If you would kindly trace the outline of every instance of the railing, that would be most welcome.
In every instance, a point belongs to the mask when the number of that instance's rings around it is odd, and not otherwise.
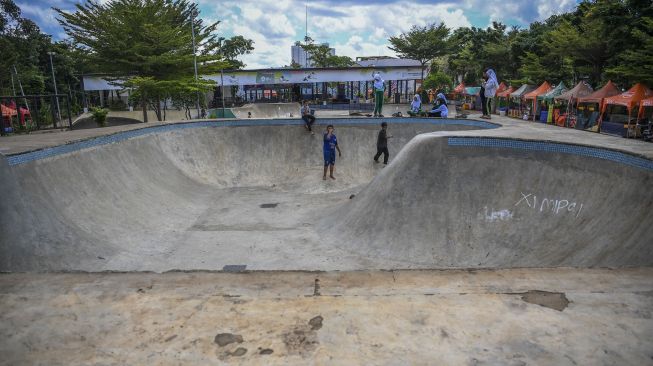
[[[0,96],[0,103],[2,111],[0,122],[0,133],[4,134],[15,131],[26,131],[35,130],[54,129],[67,127],[72,129],[72,117],[70,96],[66,94],[48,94],[46,95],[4,96]]]

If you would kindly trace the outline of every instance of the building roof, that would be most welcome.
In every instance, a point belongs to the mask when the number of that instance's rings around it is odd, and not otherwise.
[[[419,61],[412,59],[401,59],[386,57],[370,57],[366,58],[358,57],[356,63],[363,67],[412,67],[414,66],[421,67],[421,63]]]

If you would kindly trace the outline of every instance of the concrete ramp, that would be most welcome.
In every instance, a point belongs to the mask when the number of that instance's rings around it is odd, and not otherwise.
[[[388,168],[383,171],[353,200],[339,207],[321,223],[320,232],[345,248],[366,257],[403,261],[408,265],[425,265],[439,268],[454,267],[534,267],[649,266],[653,264],[653,173],[651,161],[611,151],[562,144],[493,138],[439,136],[435,134],[425,134],[415,138],[407,145]]]
[[[220,270],[232,264],[254,270],[342,270],[412,268],[487,267],[628,266],[653,265],[652,161],[613,151],[562,144],[469,136],[473,134],[497,134],[501,130],[471,131],[492,126],[482,122],[426,119],[387,119],[394,138],[390,140],[391,164],[385,167],[372,161],[380,120],[343,120],[317,120],[321,123],[334,123],[344,157],[337,159],[336,180],[322,180],[321,124],[313,137],[295,120],[210,122],[156,126],[14,156],[0,160],[0,271],[51,271],[55,270],[114,271]]]

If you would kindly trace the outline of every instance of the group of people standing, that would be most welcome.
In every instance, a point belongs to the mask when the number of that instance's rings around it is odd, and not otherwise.
[[[323,135],[323,146],[324,168],[323,180],[327,180],[327,172],[330,178],[335,179],[334,173],[336,154],[336,150],[339,156],[342,156],[334,130],[334,125],[328,125]],[[491,68],[484,70],[482,84],[480,93],[483,106],[483,114],[480,118],[490,119],[492,103],[498,87],[498,83],[496,73]],[[388,145],[388,139],[392,137],[387,131],[388,126],[386,122],[382,122],[381,129],[378,134],[377,141],[377,152],[372,159],[378,163],[381,155],[383,155],[384,164],[388,163],[389,156]],[[383,99],[385,88],[384,81],[378,72],[373,74],[373,82],[375,101],[374,117],[382,117]],[[448,102],[446,97],[442,91],[438,91],[435,95],[435,102],[432,108],[427,113],[429,117],[448,117]],[[314,136],[313,125],[315,122],[315,117],[306,99],[302,105],[301,111],[302,119],[304,120],[306,129]],[[420,94],[417,92],[412,100],[408,114],[412,116],[419,116],[421,112],[422,103]]]

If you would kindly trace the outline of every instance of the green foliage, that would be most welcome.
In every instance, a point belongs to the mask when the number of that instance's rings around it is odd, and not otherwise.
[[[437,72],[432,72],[425,78],[423,83],[423,87],[427,89],[444,90],[448,90],[452,88],[452,81],[451,77],[444,73],[440,71],[435,71]]]
[[[91,111],[92,116],[94,121],[96,122],[98,126],[103,127],[107,126],[106,125],[106,121],[107,115],[109,111],[108,109],[100,108],[92,108]]]
[[[240,55],[249,54],[254,49],[252,40],[243,38],[245,37],[238,35],[228,39],[222,37],[218,38],[218,48],[217,53],[227,61],[232,69],[241,69],[245,67],[245,64],[237,59]]]
[[[448,54],[449,43],[447,39],[451,30],[445,26],[443,22],[438,25],[432,24],[424,27],[414,26],[409,31],[398,36],[393,36],[389,38],[390,45],[389,48],[397,53],[400,57],[418,60],[422,65],[422,79],[423,75],[424,65],[428,62],[437,57]]]
[[[353,66],[355,63],[349,56],[339,56],[331,55],[329,46],[325,44],[315,44],[313,39],[309,37],[305,37],[305,44],[300,45],[309,55],[311,61],[314,67],[346,67]],[[292,63],[290,67],[293,67]]]
[[[127,88],[132,88],[141,98],[141,105],[149,104],[154,105],[158,120],[162,120],[160,101],[171,92],[165,88],[171,87],[203,89],[204,85],[216,83],[205,81],[196,82],[192,80],[194,73],[194,52],[192,44],[192,28],[194,29],[196,46],[199,52],[197,56],[198,74],[213,74],[230,65],[223,58],[219,51],[221,45],[230,44],[229,56],[232,56],[252,45],[241,39],[231,42],[222,42],[213,34],[219,22],[207,25],[198,17],[193,15],[198,13],[197,6],[186,0],[114,0],[104,4],[90,1],[84,4],[76,4],[77,12],[70,13],[54,8],[59,16],[59,21],[68,35],[87,52],[85,56],[88,62],[95,64],[102,73],[117,76],[110,80],[117,85]],[[147,121],[147,114],[144,108],[144,120]]]

